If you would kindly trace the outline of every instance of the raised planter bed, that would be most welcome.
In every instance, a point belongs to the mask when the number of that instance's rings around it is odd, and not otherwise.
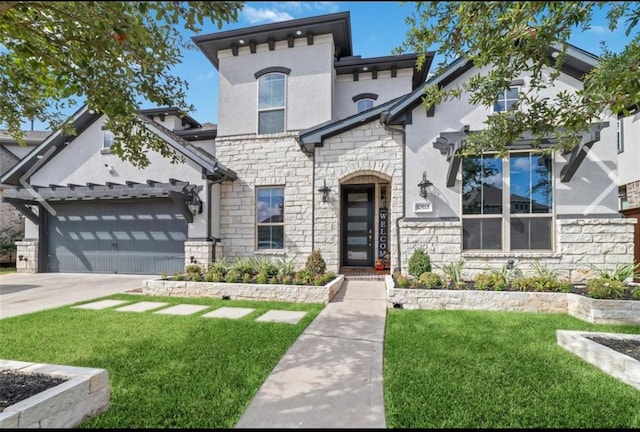
[[[587,332],[563,330],[557,330],[556,333],[558,345],[612,376],[640,390],[640,361],[619,352],[590,339],[591,337],[611,339],[630,340],[640,342],[640,335],[594,332]]]
[[[0,414],[0,428],[14,429],[19,428],[74,428],[84,421],[96,416],[110,408],[110,390],[108,382],[108,374],[105,369],[74,367],[70,366],[36,363],[32,363],[0,359],[0,370],[8,370],[28,374],[38,374],[68,379],[67,381],[7,407]]]
[[[344,280],[344,275],[339,275],[325,286],[284,285],[278,284],[229,283],[209,282],[176,281],[159,279],[145,281],[141,294],[164,296],[197,297],[208,297],[238,300],[253,300],[282,301],[300,303],[319,303],[326,304],[330,302],[340,289]]]
[[[453,290],[439,289],[405,289],[395,288],[393,278],[391,275],[385,277],[387,293],[388,308],[401,307],[405,309],[450,309],[536,312],[549,312],[566,313],[587,322],[598,324],[622,324],[640,325],[640,301],[632,300],[606,300],[594,299],[574,293],[558,293],[506,291]]]

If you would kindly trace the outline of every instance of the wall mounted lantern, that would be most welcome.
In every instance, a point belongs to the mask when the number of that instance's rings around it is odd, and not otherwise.
[[[322,201],[326,203],[331,189],[326,185],[326,180],[324,180],[324,186],[317,191],[322,192]]]
[[[193,216],[195,216],[198,214],[202,213],[202,202],[199,197],[197,193],[198,192],[195,192],[191,194],[191,196],[190,201],[187,201],[187,205],[189,209]]]
[[[419,189],[419,193],[422,198],[426,199],[428,195],[428,190],[433,184],[432,182],[427,179],[427,175],[425,170],[423,173],[422,181],[418,184]]]

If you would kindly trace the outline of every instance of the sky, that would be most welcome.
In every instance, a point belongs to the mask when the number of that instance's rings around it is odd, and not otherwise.
[[[236,22],[226,24],[220,29],[211,23],[203,25],[203,30],[196,35],[201,35],[288,20],[349,11],[351,23],[353,54],[363,58],[387,56],[392,54],[393,49],[403,44],[408,28],[404,20],[415,11],[415,6],[412,2],[368,1],[358,2],[246,2]],[[183,63],[174,69],[174,73],[179,75],[189,83],[186,99],[188,103],[196,106],[196,111],[188,114],[202,124],[208,122],[217,123],[218,115],[218,74],[215,68],[198,48],[184,53]],[[609,31],[603,13],[593,21],[590,31],[573,35],[568,42],[582,49],[597,55],[601,54],[600,41],[605,41],[609,49],[619,53],[630,39],[624,36],[624,29],[620,27],[614,32]],[[35,121],[33,129],[42,130],[47,127]],[[142,108],[155,108],[155,106],[142,103]],[[185,37],[197,36],[190,32],[184,32]],[[80,107],[76,107],[65,114],[70,115]],[[439,60],[437,57],[433,64],[432,70]],[[31,128],[25,122],[25,129]]]

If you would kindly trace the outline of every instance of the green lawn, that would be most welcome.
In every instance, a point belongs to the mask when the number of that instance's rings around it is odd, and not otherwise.
[[[556,339],[556,329],[596,331],[640,334],[640,326],[592,325],[563,314],[541,314],[509,312],[398,310],[389,310],[385,337],[384,378],[387,424],[389,428],[640,428],[640,391],[612,377],[558,346]]]
[[[17,272],[16,271],[16,267],[0,267],[0,275],[8,274]]]
[[[0,320],[0,358],[25,361],[105,368],[109,372],[112,404],[107,412],[83,424],[86,428],[230,428],[234,426],[266,378],[293,342],[322,309],[322,305],[143,296],[119,294],[107,298],[135,301],[159,301],[209,305],[213,309],[222,306],[253,307],[257,311],[239,320],[214,319],[124,312],[62,308]],[[384,388],[388,428],[640,428],[640,392],[599,370],[558,346],[555,334],[557,329],[631,333],[640,334],[640,326],[592,325],[566,315],[507,312],[388,310],[384,352]],[[309,312],[298,325],[254,322],[254,318],[270,309],[304,310]]]
[[[183,303],[210,305],[201,314],[222,306],[253,307],[255,311],[239,320],[181,316],[158,315],[150,312],[129,313],[112,310],[85,310],[66,307],[0,320],[0,358],[5,359],[89,367],[105,368],[109,373],[111,389],[111,406],[107,412],[81,425],[90,428],[230,428],[234,426],[271,371],[300,334],[322,309],[322,305],[270,302],[226,301],[214,299],[190,299],[119,294],[106,298],[136,301],[162,301],[174,304]],[[309,311],[297,325],[252,321],[259,315],[271,309]]]

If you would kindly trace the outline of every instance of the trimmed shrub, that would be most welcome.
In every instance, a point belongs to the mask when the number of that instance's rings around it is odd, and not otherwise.
[[[199,265],[195,264],[191,264],[186,266],[185,271],[186,273],[195,274],[200,274],[202,273],[202,269]]]
[[[431,289],[441,287],[443,286],[443,282],[441,277],[437,274],[432,272],[425,272],[420,275],[419,280],[426,288]]]
[[[409,279],[406,276],[400,275],[396,277],[396,284],[401,288],[408,288],[410,284],[410,283]]]
[[[408,274],[412,276],[417,277],[426,272],[431,272],[432,269],[429,254],[422,248],[417,248],[413,253],[409,260],[408,265]]]
[[[314,279],[314,275],[311,271],[304,269],[306,270],[300,270],[296,272],[293,280],[293,284],[296,285],[310,285],[313,283]]]
[[[309,256],[306,262],[305,269],[316,275],[320,274],[324,274],[326,270],[326,264],[324,260],[320,251],[318,250],[313,250]]]
[[[173,276],[173,280],[176,281],[183,281],[184,279],[184,278],[183,274],[179,272],[175,272]]]

